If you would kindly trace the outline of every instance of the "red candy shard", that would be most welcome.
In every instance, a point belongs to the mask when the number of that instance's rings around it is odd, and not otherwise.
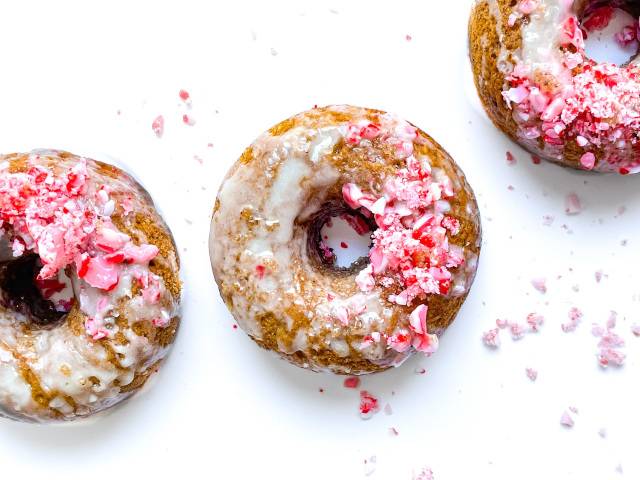
[[[359,408],[360,414],[363,419],[367,419],[369,418],[379,411],[379,404],[378,399],[367,391],[363,389],[360,393],[360,403]]]
[[[588,18],[582,21],[582,27],[588,32],[598,31],[606,28],[609,24],[613,16],[614,8],[610,6],[604,6],[595,9]]]
[[[352,376],[348,377],[344,380],[343,384],[345,388],[354,389],[358,388],[360,384],[360,380],[358,377]]]
[[[152,125],[152,129],[155,134],[158,138],[162,137],[164,133],[164,118],[161,114],[153,120]]]
[[[112,264],[108,262],[102,257],[94,257],[89,260],[86,272],[83,278],[88,284],[96,288],[108,291],[112,290],[118,283],[118,269]]]

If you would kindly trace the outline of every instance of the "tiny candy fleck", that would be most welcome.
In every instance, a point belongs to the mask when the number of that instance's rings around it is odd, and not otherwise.
[[[160,115],[154,119],[152,123],[152,129],[155,134],[158,138],[162,138],[164,131],[164,119],[162,115]]]
[[[360,384],[360,380],[358,377],[350,376],[352,377],[348,377],[344,380],[343,384],[345,388],[356,389]]]
[[[562,415],[560,421],[561,425],[568,428],[572,428],[574,426],[574,422],[573,418],[569,415],[569,413],[565,411]]]
[[[413,480],[434,480],[434,476],[433,471],[429,468],[424,468],[421,472],[414,476]]]
[[[566,196],[565,201],[565,213],[568,215],[575,215],[579,214],[582,210],[582,206],[579,198],[576,193],[571,193]]]
[[[500,344],[499,335],[499,328],[495,328],[483,333],[482,339],[485,345],[490,348],[494,349],[498,348]]]
[[[362,419],[368,419],[372,416],[379,411],[378,399],[367,391],[363,390],[360,393],[360,404],[359,408],[360,414]]]
[[[546,282],[546,278],[535,278],[531,280],[531,282],[532,286],[538,291],[544,295],[547,291]]]

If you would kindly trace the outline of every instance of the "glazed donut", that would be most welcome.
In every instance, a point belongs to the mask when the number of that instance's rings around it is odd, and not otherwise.
[[[637,173],[640,169],[640,68],[635,59],[622,66],[592,61],[586,54],[581,22],[591,14],[594,8],[607,4],[627,9],[637,17],[640,13],[640,4],[634,1],[612,0],[608,2],[583,0],[478,0],[472,11],[469,27],[470,55],[476,86],[485,109],[495,125],[533,154],[568,167],[601,172]]]
[[[221,296],[239,325],[257,343],[301,367],[344,374],[366,374],[398,365],[416,351],[432,354],[438,347],[438,337],[457,315],[474,278],[480,247],[480,222],[476,200],[460,169],[443,149],[425,133],[405,121],[385,112],[350,106],[331,106],[310,110],[283,121],[260,136],[243,154],[229,171],[219,190],[212,219],[210,249],[213,271]],[[343,216],[357,232],[371,235],[370,253],[347,267],[339,268],[319,232],[332,217]]]
[[[0,416],[34,422],[61,421],[85,417],[117,404],[137,391],[158,368],[177,332],[180,289],[178,257],[171,233],[157,212],[149,195],[132,177],[115,167],[65,152],[44,150],[0,156]]]

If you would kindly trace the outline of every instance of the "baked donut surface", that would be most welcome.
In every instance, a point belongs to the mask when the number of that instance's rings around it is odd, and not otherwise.
[[[472,11],[469,26],[470,55],[475,83],[484,107],[494,124],[530,152],[548,160],[568,167],[599,172],[637,173],[640,169],[640,68],[636,57],[620,66],[590,59],[586,53],[581,22],[604,5],[626,9],[636,17],[640,14],[640,4],[634,1],[544,0],[477,0]]]
[[[480,247],[480,222],[476,200],[460,169],[443,149],[425,133],[398,117],[381,111],[344,105],[316,108],[287,119],[260,136],[230,169],[219,191],[212,219],[210,249],[213,271],[221,296],[239,325],[259,344],[301,367],[344,374],[365,374],[397,366],[416,350],[430,355],[437,349],[438,337],[457,315],[474,278]],[[319,232],[332,216],[345,218],[357,232],[372,235],[369,256],[360,259],[347,268],[337,267]]]
[[[117,404],[137,391],[158,368],[177,332],[180,295],[179,262],[172,235],[155,208],[149,194],[130,176],[116,167],[61,151],[40,150],[25,154],[0,155],[0,415],[17,420],[40,422],[70,420],[88,416]]]

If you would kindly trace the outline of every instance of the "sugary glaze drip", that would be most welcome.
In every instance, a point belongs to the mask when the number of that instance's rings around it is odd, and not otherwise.
[[[35,151],[27,155],[8,155],[0,157],[0,266],[0,411],[9,417],[35,421],[62,420],[86,416],[114,405],[142,386],[165,355],[176,331],[179,299],[178,261],[170,233],[155,210],[147,193],[129,176],[114,167],[63,152]]]
[[[638,5],[634,2],[619,1],[521,0],[513,6],[499,0],[487,0],[495,20],[500,42],[504,40],[504,32],[510,29],[520,29],[521,45],[514,51],[501,44],[498,67],[506,79],[503,94],[506,107],[512,110],[511,116],[517,127],[516,135],[520,143],[532,152],[556,161],[570,163],[566,157],[570,157],[574,167],[604,172],[637,173],[640,169],[640,68],[635,59],[624,65],[594,62],[585,54],[583,19],[593,26],[602,19],[601,15],[615,7],[628,9],[638,15]],[[621,32],[621,42],[631,33],[635,34],[637,24],[629,27],[635,32]]]
[[[346,106],[334,106],[308,111],[279,124],[257,139],[231,170],[220,189],[212,221],[210,248],[213,269],[221,294],[236,320],[260,345],[276,351],[298,365],[314,369],[326,369],[341,373],[366,373],[398,365],[416,350],[429,354],[436,350],[438,334],[452,321],[468,291],[476,269],[480,233],[477,206],[461,172],[441,148],[425,134],[399,118],[383,112]],[[329,217],[342,216],[359,232],[373,232],[368,265],[362,260],[346,269],[332,268],[332,259],[324,253],[318,231]]]

